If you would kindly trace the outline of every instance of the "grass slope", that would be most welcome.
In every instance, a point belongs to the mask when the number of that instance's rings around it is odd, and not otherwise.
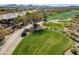
[[[57,19],[66,19],[71,17],[75,15],[79,15],[79,11],[71,11],[69,12],[64,12],[55,14],[51,16],[48,16],[48,19],[50,20],[54,19],[52,20]]]
[[[65,27],[61,24],[55,23],[43,23],[43,25],[51,28],[63,29]]]
[[[63,54],[65,51],[66,50],[72,45],[72,43],[71,39],[64,35],[63,33],[59,32],[46,29],[42,30],[34,32],[33,32],[27,36],[23,38],[23,39],[20,43],[16,48],[13,53],[13,55],[56,55]]]

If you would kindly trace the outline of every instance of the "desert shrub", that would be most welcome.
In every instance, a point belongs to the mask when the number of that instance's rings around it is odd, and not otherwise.
[[[25,32],[21,33],[21,37],[23,37],[27,35],[28,34],[24,31]]]
[[[5,37],[0,35],[0,42],[2,42],[4,38]]]
[[[6,29],[2,28],[1,30],[0,28],[0,34],[4,36],[9,35],[11,33],[11,29]]]
[[[77,49],[75,47],[71,49],[71,52],[75,55],[77,55]]]
[[[12,31],[7,29],[1,28],[0,29],[0,42],[3,41],[3,40],[5,36],[10,34],[11,32]]]

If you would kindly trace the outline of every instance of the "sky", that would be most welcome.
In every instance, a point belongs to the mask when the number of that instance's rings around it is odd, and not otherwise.
[[[0,4],[79,4],[79,0],[0,0]]]

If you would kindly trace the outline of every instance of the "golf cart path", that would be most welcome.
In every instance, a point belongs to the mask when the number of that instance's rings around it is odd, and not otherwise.
[[[6,38],[6,43],[5,41],[4,46],[3,44],[0,48],[0,55],[11,55],[14,50],[18,44],[19,44],[22,39],[21,34],[23,31],[25,27],[16,31],[12,34],[10,36],[7,40]],[[29,25],[25,28],[28,28],[32,25]]]

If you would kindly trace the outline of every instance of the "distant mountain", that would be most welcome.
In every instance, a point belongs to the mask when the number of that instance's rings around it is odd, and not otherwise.
[[[40,5],[42,4],[38,5],[35,5],[31,4],[28,5],[24,4],[26,5],[22,4],[19,5],[15,4],[0,4],[0,6],[5,7],[13,7],[26,8],[50,8],[59,7],[72,8],[79,8],[79,5],[70,5],[58,4],[52,5],[54,4],[50,5]]]
[[[79,8],[79,6],[70,6],[68,7],[75,8]]]
[[[4,5],[0,5],[2,7],[11,7],[22,8],[50,8],[52,6],[45,6],[41,5],[43,6],[39,5],[34,5],[28,4],[30,5],[26,5],[20,4],[22,5],[12,4],[8,4]]]
[[[7,7],[16,7],[18,5],[14,4],[4,4],[0,5],[0,6]]]
[[[9,5],[4,5],[7,6],[18,6],[15,4],[7,4]]]

